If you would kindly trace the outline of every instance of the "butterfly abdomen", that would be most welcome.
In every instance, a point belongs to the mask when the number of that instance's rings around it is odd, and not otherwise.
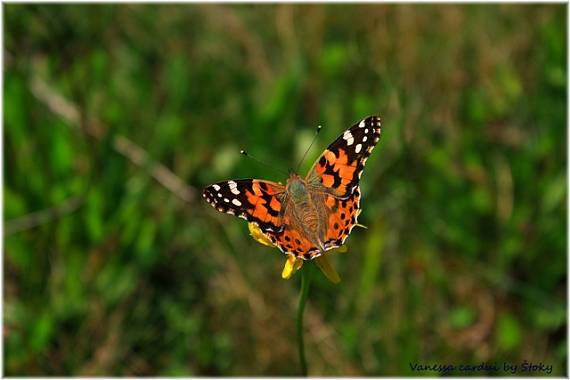
[[[311,203],[308,201],[296,205],[297,213],[300,222],[305,229],[313,233],[317,231],[319,220],[316,210]]]

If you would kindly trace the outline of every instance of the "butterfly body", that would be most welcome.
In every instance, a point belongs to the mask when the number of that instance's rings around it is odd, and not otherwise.
[[[360,209],[360,196],[359,181],[365,162],[379,139],[380,133],[380,119],[374,115],[364,119],[347,130],[329,146],[315,163],[304,179],[294,172],[290,174],[285,186],[275,182],[253,179],[231,180],[207,186],[203,193],[204,198],[219,211],[235,215],[257,225],[270,241],[284,253],[305,259],[312,259],[321,255],[327,251],[342,245],[356,224]]]
[[[326,213],[323,206],[322,195],[317,191],[306,181],[293,173],[288,181],[285,194],[283,197],[287,205],[288,214],[287,215],[288,224],[296,230],[300,231],[302,236],[305,236],[312,245],[318,247],[323,254],[325,250],[322,242],[325,236],[326,230],[325,224],[320,222],[326,219]]]

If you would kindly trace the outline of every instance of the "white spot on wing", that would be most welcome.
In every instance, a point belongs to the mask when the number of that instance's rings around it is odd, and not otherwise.
[[[236,195],[240,194],[240,192],[237,188],[237,183],[234,181],[228,181],[228,185],[230,189],[231,192]]]
[[[367,136],[364,136],[362,141],[365,142],[367,141]]]
[[[359,127],[362,128],[365,126],[365,122],[363,119],[361,122],[360,120]]]
[[[355,152],[358,153],[360,152],[362,148],[362,144],[357,144],[355,147]]]
[[[217,191],[221,190],[220,189],[220,186],[216,184],[212,185],[213,188]]]
[[[238,206],[238,207],[242,205],[242,204],[239,200],[235,199],[233,199],[232,202],[234,205]]]
[[[351,130],[347,130],[343,135],[343,139],[347,141],[347,145],[349,146],[353,144],[354,140],[354,139],[350,131]]]

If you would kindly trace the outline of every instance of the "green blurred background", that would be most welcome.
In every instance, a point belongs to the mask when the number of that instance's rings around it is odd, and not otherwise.
[[[279,168],[295,167],[319,123],[324,127],[301,173],[334,138],[359,119],[377,112],[383,119],[383,135],[362,176],[363,210],[360,220],[369,230],[356,229],[348,240],[349,253],[330,256],[343,281],[335,287],[320,274],[312,287],[306,316],[306,341],[310,375],[403,375],[438,374],[411,372],[410,363],[474,364],[531,361],[554,365],[552,375],[566,375],[566,79],[566,5],[533,5],[44,5],[4,4],[4,370],[6,375],[298,375],[294,318],[300,278],[280,279],[284,258],[277,250],[261,246],[249,238],[245,221],[218,213],[199,197],[203,186],[223,179],[255,177],[284,181],[283,175],[238,156],[240,147]]]

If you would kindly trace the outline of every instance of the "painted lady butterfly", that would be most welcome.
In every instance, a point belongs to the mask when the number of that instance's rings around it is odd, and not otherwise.
[[[286,254],[307,260],[320,256],[327,251],[341,246],[357,223],[357,218],[361,211],[359,182],[366,160],[379,140],[381,129],[380,117],[371,116],[364,119],[347,130],[329,146],[315,163],[305,178],[291,172],[286,185],[264,180],[252,179],[233,180],[216,183],[205,188],[202,196],[218,211],[235,215],[257,225],[270,241]]]

